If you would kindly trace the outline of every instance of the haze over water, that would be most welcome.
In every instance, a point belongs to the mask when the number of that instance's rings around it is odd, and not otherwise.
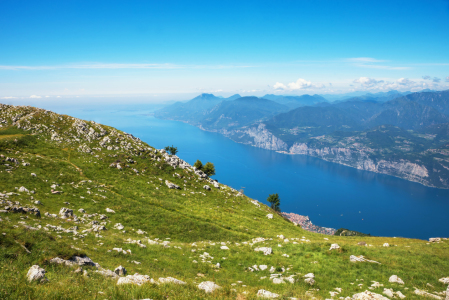
[[[320,226],[336,228],[345,228],[379,236],[393,236],[426,239],[430,237],[449,236],[449,190],[444,190],[426,187],[420,184],[389,176],[360,170],[301,155],[287,155],[236,143],[216,133],[206,132],[190,125],[174,121],[160,120],[148,115],[155,107],[133,107],[126,110],[116,105],[105,110],[101,108],[86,110],[63,107],[46,107],[58,113],[62,113],[112,126],[138,137],[152,146],[160,149],[168,145],[173,145],[179,149],[178,156],[192,164],[199,158],[203,163],[208,161],[213,162],[216,168],[215,179],[236,189],[244,189],[245,194],[264,203],[269,194],[278,193],[281,199],[281,210],[309,216],[313,223]]]

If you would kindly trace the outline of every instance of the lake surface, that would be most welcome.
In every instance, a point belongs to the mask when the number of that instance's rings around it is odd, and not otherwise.
[[[281,210],[309,216],[313,223],[320,226],[336,228],[346,228],[378,236],[398,236],[424,239],[449,236],[449,191],[432,188],[390,176],[359,170],[314,158],[300,155],[287,155],[236,143],[219,134],[206,132],[182,122],[159,120],[149,115],[157,106],[98,107],[87,110],[55,106],[46,108],[76,117],[112,126],[138,137],[152,146],[160,149],[168,145],[173,145],[179,149],[178,156],[192,164],[198,159],[205,163],[209,161],[215,164],[217,174],[215,179],[236,189],[243,189],[246,195],[265,203],[269,194],[278,193],[281,200]]]

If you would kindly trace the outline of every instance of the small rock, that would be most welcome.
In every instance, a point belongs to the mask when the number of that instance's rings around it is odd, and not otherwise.
[[[441,242],[441,238],[437,237],[438,238],[429,238],[429,242]]]
[[[222,288],[214,283],[215,282],[209,281],[204,281],[206,282],[201,282],[198,286],[198,288],[203,290],[207,293],[210,293],[217,289],[218,289]]]
[[[37,265],[33,265],[29,270],[27,274],[28,281],[30,282],[35,281],[44,282],[48,281],[48,280],[45,275],[45,270]]]
[[[369,291],[365,290],[367,291],[353,295],[352,300],[388,300],[390,299],[379,294],[373,293]]]
[[[394,283],[402,284],[402,285],[404,284],[403,280],[396,275],[392,275],[389,279],[389,282]]]
[[[228,250],[230,249],[226,246],[221,246],[220,249],[224,250]]]
[[[204,185],[203,188],[204,189],[210,191],[208,190],[212,190],[211,189],[209,185]]]
[[[165,284],[169,283],[185,285],[186,283],[186,282],[170,277],[166,277],[168,278],[159,278],[158,281],[163,284]]]
[[[277,298],[280,296],[277,294],[273,293],[266,290],[260,289],[262,290],[258,290],[257,295],[258,297],[267,298]]]
[[[308,278],[304,280],[304,282],[310,284],[310,285],[314,285],[315,284],[315,280],[312,278]]]
[[[121,265],[115,269],[114,272],[116,274],[120,276],[125,276],[127,272],[127,270],[123,267]]]
[[[259,252],[263,252],[265,256],[266,255],[270,255],[274,252],[272,252],[272,248],[268,247],[257,247],[259,248],[255,248],[254,251]]]
[[[269,219],[273,219],[273,214],[268,214],[265,216]]]
[[[384,247],[388,247],[391,246],[387,243],[384,243],[383,246]]]
[[[106,208],[106,212],[111,213],[115,213],[115,211],[109,208]]]
[[[331,244],[331,246],[329,250],[339,249],[341,247],[337,244]]]
[[[147,282],[149,282],[153,283],[155,281],[152,279],[147,275],[141,275],[137,273],[133,274],[135,275],[129,275],[125,277],[120,277],[118,281],[117,280],[117,285],[128,284],[132,284],[141,285]]]
[[[29,190],[22,186],[17,190],[20,192],[27,192],[28,194]]]

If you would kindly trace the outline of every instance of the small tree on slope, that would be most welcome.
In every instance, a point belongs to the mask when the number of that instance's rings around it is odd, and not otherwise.
[[[270,194],[268,198],[267,197],[267,201],[271,204],[271,208],[276,211],[279,212],[280,212],[280,199],[278,194],[277,193],[275,194]]]

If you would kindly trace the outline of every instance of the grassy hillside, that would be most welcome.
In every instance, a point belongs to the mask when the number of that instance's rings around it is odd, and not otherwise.
[[[133,136],[110,127],[31,107],[0,105],[0,299],[255,299],[258,291],[262,289],[278,294],[280,300],[292,297],[324,299],[346,297],[371,289],[372,281],[378,281],[383,287],[372,287],[372,291],[381,295],[385,287],[401,292],[409,299],[422,299],[413,290],[417,288],[442,296],[447,287],[438,280],[449,275],[449,249],[447,239],[437,243],[411,239],[349,236],[326,236],[305,231],[272,211],[268,206],[257,203],[228,186],[215,183],[180,160],[155,149]],[[118,277],[107,277],[97,271],[113,270],[121,264],[131,275],[137,273],[151,277],[155,283],[117,285]],[[79,267],[50,263],[53,258],[69,259],[76,255],[88,257],[101,266],[83,266],[81,272],[75,272]],[[27,282],[27,272],[34,264],[46,269],[47,282]],[[197,286],[204,281],[213,281],[222,288],[207,294]],[[350,255],[360,255],[381,263],[350,262]],[[271,247],[273,253],[268,256],[254,250],[258,247]],[[406,284],[388,283],[390,275],[398,275]],[[161,283],[166,277],[173,277],[187,284]],[[304,274],[314,273],[314,285],[305,282]],[[73,216],[69,213],[59,214],[63,207],[73,211]],[[170,189],[165,181],[177,185],[180,189]],[[339,249],[329,250],[337,242]]]

